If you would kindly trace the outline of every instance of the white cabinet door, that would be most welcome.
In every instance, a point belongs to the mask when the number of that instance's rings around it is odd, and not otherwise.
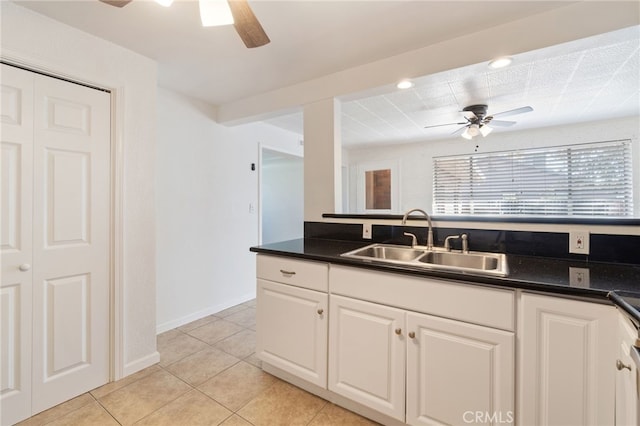
[[[405,348],[404,311],[398,309],[338,296],[332,295],[330,307],[329,376],[329,390],[398,420],[405,421]]]
[[[257,279],[257,356],[263,361],[323,388],[327,387],[327,336],[328,294],[264,280]]]
[[[0,281],[0,337],[0,378],[1,384],[0,395],[2,424],[13,424],[31,415],[31,384],[32,272],[32,189],[33,103],[33,75],[12,67],[0,64],[2,73],[0,118],[1,152],[1,210],[0,214],[1,226],[0,254],[2,271]]]
[[[533,294],[523,293],[520,302],[519,347],[518,371],[519,375],[517,416],[518,424],[525,426],[532,425],[614,425],[614,417],[615,363],[617,351],[617,320],[615,307],[611,306]]]
[[[640,384],[638,381],[639,370],[636,364],[632,357],[631,351],[638,350],[632,347],[635,342],[638,334],[637,330],[632,326],[624,313],[619,313],[619,351],[618,356],[619,364],[616,360],[616,416],[615,418],[617,426],[637,426],[638,422],[638,401],[640,398]]]
[[[407,369],[407,423],[413,425],[483,424],[514,424],[515,360],[515,342],[514,333],[422,314],[407,313],[408,346]]]

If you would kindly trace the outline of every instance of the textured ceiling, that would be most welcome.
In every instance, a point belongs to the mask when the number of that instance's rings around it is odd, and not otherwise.
[[[489,115],[528,105],[535,111],[506,118],[518,123],[508,128],[494,128],[494,132],[515,131],[532,128],[640,115],[640,27],[633,27],[606,34],[518,55],[510,67],[495,70],[482,63],[417,79],[413,88],[368,96],[364,94],[351,96],[342,102],[342,137],[344,146],[399,143],[447,138],[460,127],[456,125],[425,129],[424,126],[463,122],[462,108],[474,104],[487,104]],[[302,112],[267,120],[272,124],[302,134]]]

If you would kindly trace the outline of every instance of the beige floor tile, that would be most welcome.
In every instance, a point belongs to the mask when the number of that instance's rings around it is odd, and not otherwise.
[[[27,419],[17,424],[21,426],[37,426],[46,424],[96,401],[88,392],[77,397],[53,407]]]
[[[247,362],[259,368],[262,368],[262,361],[257,357],[255,353],[252,353],[252,354],[244,358],[243,361]]]
[[[205,325],[188,332],[188,334],[198,339],[211,345],[232,335],[244,329],[236,324],[223,320],[219,320]]]
[[[252,399],[273,385],[278,379],[245,362],[240,362],[212,378],[197,388],[232,411],[236,411]]]
[[[139,421],[135,425],[162,426],[170,426],[183,425],[194,426],[217,425],[233,414],[233,413],[197,390],[193,390],[184,395]]]
[[[318,414],[309,424],[309,426],[334,426],[338,425],[361,426],[374,426],[379,424],[356,414],[332,403],[327,403],[323,409]]]
[[[223,422],[220,426],[252,426],[251,423],[250,423],[239,416],[235,414],[234,414]]]
[[[219,317],[213,315],[209,315],[209,316],[204,317],[189,323],[179,327],[177,329],[183,332],[187,332],[201,326],[220,319]]]
[[[248,308],[224,317],[225,320],[242,326],[248,328],[255,327],[256,323],[256,308]]]
[[[245,306],[255,308],[256,306],[256,299],[251,299],[253,300],[250,300],[241,304],[243,306]]]
[[[308,424],[318,413],[327,402],[294,386],[278,380],[275,384],[245,405],[237,414],[251,423],[256,426],[263,426],[284,425],[291,426]]]
[[[187,334],[181,333],[180,335],[162,344],[158,343],[158,351],[160,354],[160,365],[165,366],[173,363],[189,355],[207,348],[209,346],[202,341]]]
[[[95,401],[58,419],[50,423],[47,423],[47,426],[119,426],[119,423],[96,401]]]
[[[164,370],[161,370],[110,393],[98,400],[115,418],[118,422],[124,425],[129,425],[153,412],[191,390],[190,386]]]
[[[95,389],[90,392],[94,398],[98,399],[108,394],[109,393],[128,385],[140,379],[156,372],[161,369],[157,364],[137,372],[120,380],[113,382],[107,383],[107,384]]]
[[[167,343],[171,340],[183,334],[180,330],[176,329],[172,329],[157,335],[156,340],[157,338],[157,344],[159,345],[163,345]]]
[[[188,356],[177,362],[166,367],[170,372],[191,385],[196,386],[204,382],[240,361],[240,359],[235,357],[216,348],[208,347],[208,348]]]
[[[227,338],[220,341],[214,345],[214,347],[239,358],[244,358],[255,352],[256,342],[256,333],[251,330],[243,330]]]
[[[226,309],[216,313],[214,315],[221,318],[224,318],[230,315],[241,311],[245,309],[247,309],[247,307],[241,304]]]

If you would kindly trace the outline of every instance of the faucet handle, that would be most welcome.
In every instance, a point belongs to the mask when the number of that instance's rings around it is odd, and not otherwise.
[[[405,232],[403,233],[405,234],[403,235],[412,237],[412,241],[411,246],[414,247],[417,245],[417,239],[416,235],[411,233]]]
[[[468,235],[465,233],[464,232],[461,236],[462,242],[462,251],[463,253],[467,253],[469,252],[468,243]]]

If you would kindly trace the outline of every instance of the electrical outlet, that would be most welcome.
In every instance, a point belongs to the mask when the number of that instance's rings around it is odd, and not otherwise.
[[[589,254],[589,246],[590,234],[588,230],[575,230],[569,232],[569,253],[582,254]]]
[[[364,223],[363,225],[362,234],[362,238],[365,239],[372,239],[372,225],[368,223]]]
[[[590,284],[589,275],[589,268],[585,268],[569,267],[569,283],[571,287],[589,288]]]

